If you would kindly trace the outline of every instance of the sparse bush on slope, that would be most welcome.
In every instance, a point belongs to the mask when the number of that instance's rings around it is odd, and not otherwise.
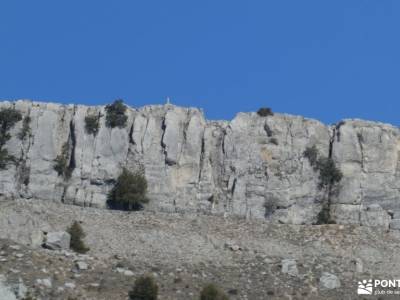
[[[202,290],[200,296],[200,300],[229,300],[228,296],[219,288],[214,284],[207,284]]]
[[[82,254],[86,253],[90,250],[85,244],[83,240],[86,234],[85,234],[81,225],[76,221],[73,222],[73,223],[67,230],[71,237],[70,244],[70,248],[76,252]]]
[[[157,300],[158,298],[158,286],[153,277],[148,275],[144,276],[142,276],[137,279],[136,280],[133,288],[129,293],[129,299],[132,300]]]

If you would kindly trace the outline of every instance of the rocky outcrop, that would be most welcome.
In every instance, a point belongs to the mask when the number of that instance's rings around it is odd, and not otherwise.
[[[32,198],[86,206],[105,207],[107,193],[123,167],[143,170],[148,181],[150,202],[147,209],[160,211],[195,212],[236,215],[248,218],[266,218],[275,222],[298,224],[310,224],[315,223],[325,195],[318,187],[318,174],[303,155],[305,148],[315,145],[322,155],[332,157],[344,175],[335,194],[331,196],[331,213],[334,220],[339,223],[361,224],[397,228],[397,221],[393,217],[400,209],[397,199],[400,195],[399,160],[400,141],[398,128],[385,124],[356,120],[345,120],[333,126],[327,126],[318,121],[284,114],[262,117],[254,113],[240,113],[231,121],[207,121],[199,109],[178,107],[170,104],[143,107],[139,109],[129,108],[126,113],[128,117],[127,127],[110,129],[105,126],[105,112],[102,106],[65,105],[24,101],[0,102],[0,107],[14,107],[30,118],[30,133],[22,141],[18,135],[24,123],[19,121],[10,131],[11,138],[5,145],[8,151],[17,158],[17,162],[0,171],[0,193],[5,198]],[[100,113],[100,127],[96,136],[85,131],[85,116]],[[62,154],[66,157],[71,177],[58,176],[54,168],[54,160]]]

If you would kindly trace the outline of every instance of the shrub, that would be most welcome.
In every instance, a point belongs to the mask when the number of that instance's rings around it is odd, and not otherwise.
[[[14,156],[8,154],[8,153],[7,149],[4,149],[0,148],[0,170],[5,169],[6,169],[8,163],[13,161],[15,160]]]
[[[62,146],[62,150],[60,155],[58,155],[54,161],[54,165],[53,167],[55,171],[57,171],[58,176],[63,176],[65,180],[66,179],[69,179],[71,176],[73,170],[69,167],[68,159],[69,153],[69,147],[68,143],[66,143]]]
[[[275,197],[271,196],[269,196],[265,201],[263,205],[263,206],[265,209],[264,217],[267,218],[271,216],[275,211],[277,207],[277,200]]]
[[[0,111],[0,127],[2,132],[5,132],[12,128],[15,124],[21,120],[22,120],[22,116],[20,112],[13,108],[2,108]]]
[[[89,251],[90,250],[85,244],[82,239],[83,239],[86,235],[83,230],[83,229],[79,223],[80,222],[74,221],[72,225],[67,229],[67,232],[71,235],[70,248],[76,252],[79,253],[83,254]]]
[[[268,141],[271,141],[269,142],[275,145],[279,145],[279,143],[277,139],[278,138],[273,138],[275,137],[272,138]]]
[[[339,168],[337,168],[335,163],[333,159],[329,157],[320,157],[319,153],[315,145],[306,149],[303,154],[309,161],[311,166],[313,167],[315,171],[319,171],[319,185],[320,189],[325,188],[331,189],[335,185],[341,181],[343,175]]]
[[[18,122],[22,119],[21,113],[13,108],[2,108],[0,111],[0,169],[5,169],[9,162],[15,161],[14,156],[8,154],[8,150],[3,148],[6,143],[11,137],[8,131]]]
[[[268,137],[272,137],[273,133],[273,132],[268,125],[269,124],[265,124],[264,127],[265,132],[266,132]]]
[[[318,159],[317,164],[317,168],[319,171],[319,184],[320,188],[328,187],[332,187],[333,186],[337,183],[341,181],[343,175],[341,171],[336,167],[335,163],[332,158],[331,158],[322,157]]]
[[[316,168],[318,159],[318,154],[319,156],[318,150],[314,144],[312,147],[307,147],[302,155],[308,159],[311,166],[315,168],[314,169]]]
[[[116,127],[121,128],[126,127],[127,117],[125,114],[127,108],[126,107],[121,99],[117,99],[113,103],[106,106],[106,126],[112,128]]]
[[[207,284],[202,290],[200,296],[200,300],[229,300],[228,296],[219,288],[216,285],[212,284]]]
[[[23,119],[23,125],[20,132],[18,133],[18,137],[20,140],[24,140],[29,134],[30,136],[31,131],[30,126],[31,118],[29,116],[25,116]]]
[[[315,145],[313,147],[309,147],[304,151],[304,155],[309,161],[311,166],[313,166],[314,170],[319,172],[319,188],[327,190],[327,195],[322,204],[322,208],[318,215],[316,224],[325,224],[334,223],[331,218],[330,214],[331,198],[332,193],[337,185],[342,179],[343,175],[340,169],[336,167],[336,165],[333,159],[329,157],[320,157],[317,149]]]
[[[129,299],[132,300],[157,300],[158,296],[158,286],[153,277],[149,276],[142,276],[137,279],[136,280],[133,288],[129,293]]]
[[[322,208],[320,212],[318,213],[317,218],[317,222],[315,223],[316,225],[329,224],[336,223],[332,221],[330,214],[330,207],[324,203]]]
[[[272,112],[271,108],[265,107],[261,108],[257,111],[257,113],[258,115],[262,117],[273,116],[273,112]]]
[[[147,181],[145,177],[142,173],[138,172],[133,173],[128,170],[125,167],[117,179],[116,183],[109,193],[107,202],[109,207],[113,209],[132,210],[139,210],[143,208],[142,204],[147,203],[149,199],[146,197],[147,189]]]
[[[85,129],[88,134],[92,134],[95,135],[98,133],[99,127],[99,120],[100,116],[98,115],[89,115],[85,117]]]

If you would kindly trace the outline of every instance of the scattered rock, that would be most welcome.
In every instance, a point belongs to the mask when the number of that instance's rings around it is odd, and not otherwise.
[[[396,230],[400,230],[400,219],[392,219],[390,222],[390,229]]]
[[[63,285],[67,288],[74,289],[76,286],[76,284],[72,282],[67,282]]]
[[[14,294],[19,298],[17,299],[21,299],[25,298],[26,295],[28,290],[23,281],[20,277],[17,284],[14,284],[13,288]],[[2,299],[1,296],[0,299]]]
[[[358,273],[362,273],[363,271],[363,263],[361,259],[360,258],[356,258],[355,260],[355,264],[356,272]]]
[[[341,286],[340,281],[336,275],[327,272],[323,272],[321,277],[320,280],[320,288],[325,289],[335,289],[340,287]]]
[[[77,261],[76,264],[77,269],[80,270],[87,270],[88,268],[88,264],[86,262],[82,261]]]
[[[281,261],[282,267],[282,273],[291,275],[292,276],[298,276],[297,262],[293,259],[285,259]]]
[[[51,288],[52,286],[52,282],[50,278],[47,278],[43,279],[37,279],[36,282],[38,285],[43,286],[47,288]]]
[[[35,230],[31,232],[30,237],[30,245],[32,248],[36,248],[40,247],[43,243],[44,237],[43,232],[40,230]]]
[[[134,276],[134,273],[130,270],[126,270],[122,273],[126,276]]]
[[[3,300],[17,300],[16,296],[15,295],[12,291],[10,287],[6,285],[6,279],[3,274],[2,276],[0,273],[0,299]]]

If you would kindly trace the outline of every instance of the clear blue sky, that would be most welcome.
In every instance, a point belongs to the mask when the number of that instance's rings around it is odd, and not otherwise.
[[[382,121],[400,125],[400,0],[378,0],[311,1],[259,0],[211,0],[108,1],[0,0],[0,99],[30,98],[36,100],[70,103],[104,104],[121,97],[130,105],[139,106],[164,102],[168,95],[175,104],[202,107],[209,119],[231,119],[238,111],[254,111],[263,106],[270,106],[274,111],[303,115],[332,123],[344,118],[356,117]]]

